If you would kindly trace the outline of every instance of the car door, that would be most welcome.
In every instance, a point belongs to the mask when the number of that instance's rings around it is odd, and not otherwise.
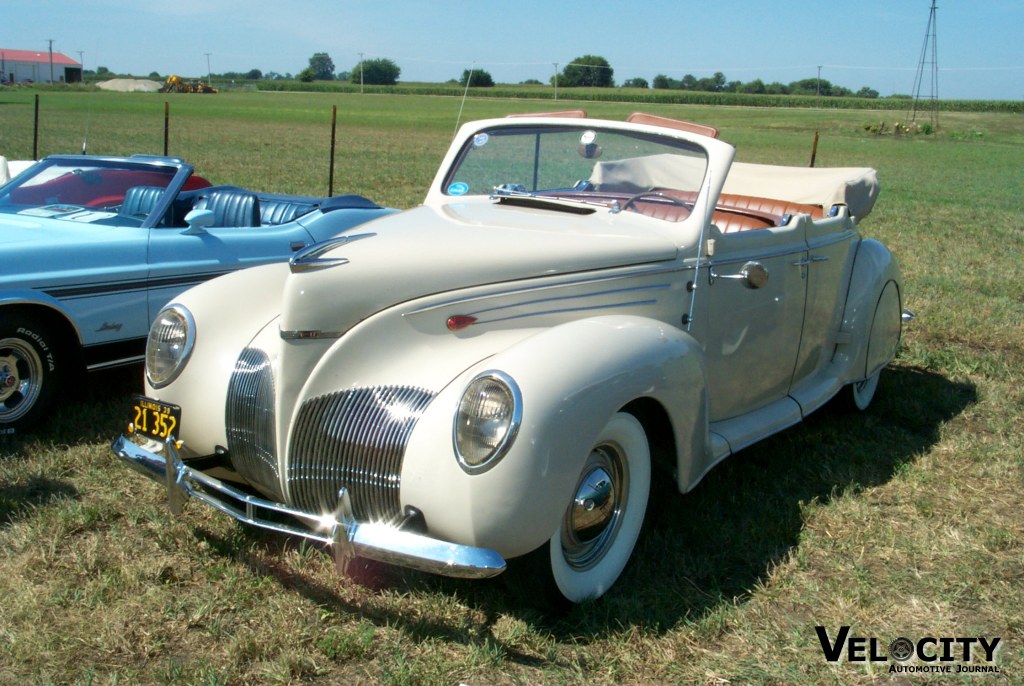
[[[694,331],[704,348],[711,421],[716,422],[742,416],[787,397],[798,356],[804,314],[806,283],[804,267],[807,251],[802,224],[791,222],[786,226],[720,234],[715,230],[709,243],[710,267],[701,271],[695,303],[696,322],[703,331]]]
[[[177,227],[158,227],[151,230],[149,245],[149,314],[151,321],[163,306],[182,291],[212,278],[240,269],[289,259],[294,253],[313,242],[311,236],[296,221],[280,225],[252,227],[208,227],[194,231]]]
[[[807,293],[803,331],[792,384],[791,393],[798,401],[805,413],[814,409],[835,392],[838,382],[828,366],[833,357],[841,324],[857,242],[859,238],[852,221],[845,215],[812,222],[807,218],[805,232],[808,248],[805,270],[807,283]]]

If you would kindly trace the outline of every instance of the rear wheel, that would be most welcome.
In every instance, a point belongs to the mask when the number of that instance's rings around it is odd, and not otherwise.
[[[861,381],[850,384],[849,389],[849,396],[850,404],[859,411],[865,411],[870,405],[876,392],[878,386],[881,369],[872,375]]]
[[[35,319],[27,318],[18,323],[0,323],[0,434],[10,434],[27,427],[40,419],[50,408],[56,397],[56,387],[62,371],[58,347],[50,329]]]

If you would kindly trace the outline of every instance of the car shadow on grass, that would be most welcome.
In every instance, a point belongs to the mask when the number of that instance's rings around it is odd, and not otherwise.
[[[0,458],[22,455],[26,457],[36,443],[64,445],[76,445],[97,441],[109,441],[126,427],[132,394],[143,392],[143,372],[140,363],[77,375],[62,391],[62,395],[51,413],[33,426],[10,435],[0,436]]]
[[[52,414],[30,430],[0,436],[0,466],[5,467],[4,473],[14,475],[31,469],[36,453],[42,450],[64,449],[97,441],[108,441],[123,424],[126,418],[130,393],[141,389],[141,367],[137,365],[100,372],[83,377],[86,382],[68,390]],[[6,527],[21,517],[54,500],[80,498],[78,490],[69,481],[34,475],[22,477],[9,476],[7,481],[0,475],[0,528]]]
[[[552,626],[557,635],[560,626],[575,636],[600,636],[623,625],[641,625],[649,629],[667,630],[682,620],[697,620],[753,593],[797,547],[803,528],[802,507],[813,502],[826,504],[835,498],[887,483],[898,472],[939,441],[941,426],[978,400],[975,387],[923,369],[896,366],[883,372],[874,402],[865,413],[846,409],[838,397],[796,426],[738,452],[713,469],[693,491],[682,496],[668,485],[653,493],[646,525],[630,566],[611,592],[598,602],[576,608],[571,617]]]
[[[45,505],[51,501],[65,499],[77,499],[79,494],[76,488],[65,481],[43,477],[33,477],[22,483],[12,484],[6,484],[0,483],[0,529],[7,527],[22,517],[32,515],[37,508]]]

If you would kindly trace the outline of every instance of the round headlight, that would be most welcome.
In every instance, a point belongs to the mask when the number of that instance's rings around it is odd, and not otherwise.
[[[461,466],[470,473],[484,471],[492,467],[507,451],[516,437],[522,416],[522,400],[520,390],[510,376],[498,371],[488,371],[476,377],[467,387],[459,404],[454,423],[454,444],[456,455]]]
[[[162,310],[158,315],[149,332],[146,349],[146,373],[149,383],[155,388],[161,388],[172,382],[184,367],[191,353],[195,339],[195,322],[190,312],[182,305],[172,305]]]

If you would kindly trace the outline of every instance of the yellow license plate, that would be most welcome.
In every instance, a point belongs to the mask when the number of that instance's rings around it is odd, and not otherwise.
[[[181,415],[181,407],[140,396],[134,396],[129,423],[130,432],[136,433],[162,441],[166,441],[169,436],[178,437],[180,433]]]

